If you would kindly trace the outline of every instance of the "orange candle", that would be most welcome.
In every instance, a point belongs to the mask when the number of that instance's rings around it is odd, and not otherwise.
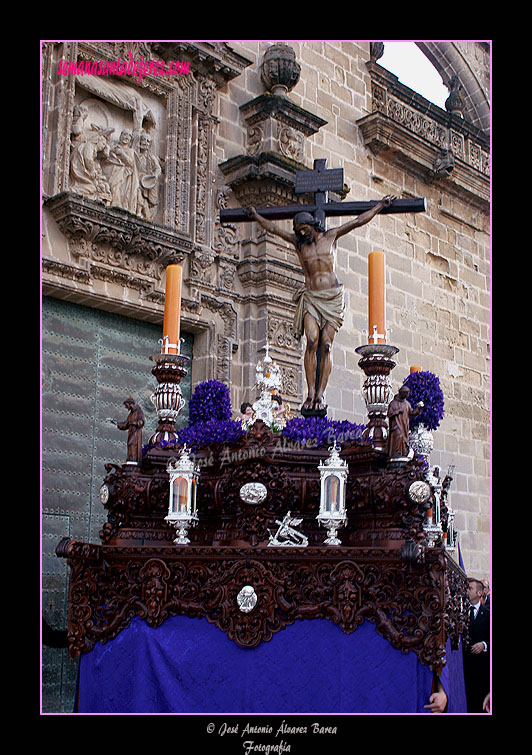
[[[182,286],[182,267],[173,263],[166,268],[166,281],[165,308],[163,326],[163,347],[162,351],[166,352],[166,338],[169,345],[167,353],[174,354],[179,354],[180,317]]]
[[[385,260],[384,253],[380,251],[374,251],[369,254],[368,259],[368,276],[369,280],[368,289],[368,321],[369,337],[372,343],[374,343],[373,336],[374,332],[379,333],[376,343],[386,343],[385,334]],[[376,325],[376,332],[374,329]]]
[[[414,365],[410,367],[410,374],[415,373],[413,372],[421,371],[421,366],[415,365]]]

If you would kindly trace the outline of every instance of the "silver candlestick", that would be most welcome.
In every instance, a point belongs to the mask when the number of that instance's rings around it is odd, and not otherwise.
[[[371,343],[354,349],[361,357],[359,364],[366,376],[363,386],[364,395],[368,416],[368,423],[363,434],[363,439],[371,441],[375,450],[386,452],[388,444],[388,431],[387,414],[388,406],[393,396],[390,377],[391,370],[396,366],[396,362],[391,358],[400,351],[397,347],[386,344]]]
[[[165,353],[151,355],[151,359],[156,365],[151,369],[159,384],[150,398],[156,409],[159,421],[155,434],[150,438],[149,445],[153,446],[159,443],[177,440],[177,433],[175,423],[178,415],[185,403],[179,384],[183,378],[187,375],[190,359],[184,355]]]

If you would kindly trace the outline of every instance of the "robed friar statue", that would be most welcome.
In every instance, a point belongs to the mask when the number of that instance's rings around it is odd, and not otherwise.
[[[410,423],[410,418],[419,414],[424,405],[420,400],[413,409],[408,399],[411,390],[407,386],[403,385],[388,406],[387,415],[389,424],[388,447],[388,456],[390,460],[402,460],[407,459],[410,451],[409,445]]]
[[[293,219],[293,233],[277,227],[274,223],[263,217],[252,207],[248,208],[249,217],[257,221],[267,231],[280,237],[294,246],[305,276],[305,285],[294,293],[296,308],[294,320],[294,331],[299,340],[305,333],[306,341],[304,365],[308,394],[301,408],[302,413],[313,411],[318,412],[325,411],[324,395],[332,367],[331,349],[335,335],[342,325],[344,317],[344,286],[337,279],[334,268],[336,241],[342,236],[372,220],[382,209],[389,207],[395,198],[389,194],[357,217],[335,228],[324,231],[320,221],[309,212],[298,212]]]
[[[128,397],[123,403],[129,413],[125,420],[121,422],[109,417],[108,421],[116,425],[118,429],[128,432],[127,445],[127,463],[140,463],[142,456],[142,429],[145,424],[145,418],[141,408],[132,397]]]

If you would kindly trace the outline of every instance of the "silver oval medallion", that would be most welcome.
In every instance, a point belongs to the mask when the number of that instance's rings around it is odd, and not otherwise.
[[[408,493],[411,500],[416,503],[424,503],[429,500],[431,495],[431,491],[430,487],[427,482],[420,481],[416,481],[410,485]]]
[[[258,504],[265,500],[267,493],[267,488],[262,483],[252,482],[253,483],[248,483],[242,486],[239,491],[240,497],[243,501],[249,504]]]
[[[240,611],[247,613],[253,610],[256,604],[258,599],[256,593],[254,589],[251,585],[245,585],[240,591],[237,596],[237,602],[239,606]]]

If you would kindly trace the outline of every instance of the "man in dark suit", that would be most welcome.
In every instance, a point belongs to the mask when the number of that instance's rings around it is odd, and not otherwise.
[[[474,579],[469,579],[468,591],[470,606],[469,640],[464,645],[464,675],[468,712],[475,713],[483,712],[483,703],[490,689],[490,611],[484,607],[481,600],[484,591],[484,587],[481,581]]]

